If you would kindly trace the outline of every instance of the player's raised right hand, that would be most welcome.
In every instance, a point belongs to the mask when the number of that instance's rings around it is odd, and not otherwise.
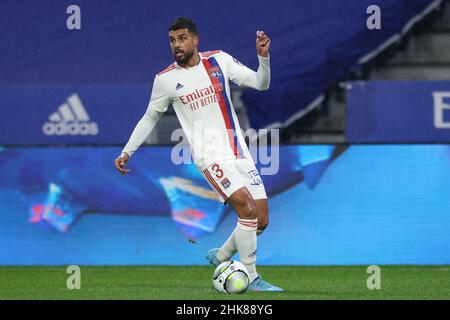
[[[125,168],[128,161],[129,157],[127,153],[123,152],[121,155],[114,160],[114,165],[117,170],[124,176],[131,170]]]

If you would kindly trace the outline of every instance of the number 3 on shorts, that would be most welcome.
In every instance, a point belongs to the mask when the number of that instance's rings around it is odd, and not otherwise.
[[[222,178],[223,176],[223,171],[221,170],[219,165],[218,164],[214,164],[211,168],[211,169],[215,174],[218,179]]]

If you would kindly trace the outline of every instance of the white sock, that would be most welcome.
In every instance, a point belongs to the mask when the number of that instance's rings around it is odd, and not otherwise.
[[[257,227],[257,219],[238,219],[237,228],[236,226],[234,238],[236,245],[240,258],[240,260],[245,266],[249,272],[250,283],[251,282],[258,277],[256,270],[256,261],[257,239],[256,233]]]
[[[232,233],[223,245],[219,249],[217,253],[217,259],[221,262],[223,262],[231,259],[231,258],[237,251],[237,249],[235,239],[235,234],[236,230],[236,226]],[[256,232],[257,236],[260,236],[263,232],[265,230],[257,230]]]
[[[217,259],[221,262],[223,262],[229,260],[236,252],[237,251],[235,239],[236,227],[230,236],[222,246],[217,253]]]

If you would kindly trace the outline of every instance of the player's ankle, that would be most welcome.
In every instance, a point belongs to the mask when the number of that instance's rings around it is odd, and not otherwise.
[[[220,261],[218,262],[223,262],[229,260],[231,257],[231,255],[227,254],[223,249],[219,249],[216,254],[216,258]]]

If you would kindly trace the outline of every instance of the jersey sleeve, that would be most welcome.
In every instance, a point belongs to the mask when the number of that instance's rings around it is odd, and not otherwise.
[[[270,57],[263,57],[258,55],[259,66],[256,72],[252,70],[245,66],[236,59],[225,53],[223,53],[227,64],[229,75],[229,79],[238,85],[251,88],[258,90],[267,90],[270,85]]]
[[[140,147],[151,133],[159,120],[167,109],[171,99],[164,89],[158,76],[156,76],[154,80],[151,97],[146,111],[144,115],[135,127],[126,145],[122,151],[127,153],[130,158],[136,150]]]
[[[161,82],[160,76],[156,76],[154,80],[153,85],[151,97],[148,105],[148,109],[154,110],[158,112],[163,112],[167,111],[167,109],[171,101],[170,97],[167,92],[164,88],[162,83]]]
[[[228,53],[221,51],[222,55],[227,67],[229,78],[230,80],[239,86],[241,86],[247,77],[254,73],[254,71],[247,67],[235,58],[228,54]]]

